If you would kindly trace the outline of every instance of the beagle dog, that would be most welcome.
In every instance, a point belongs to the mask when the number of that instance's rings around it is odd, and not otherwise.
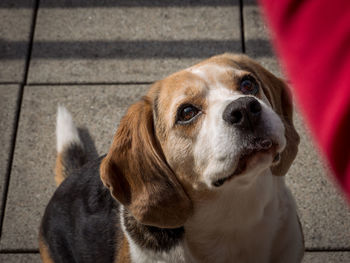
[[[224,54],[215,56],[153,84],[147,94],[139,101],[131,106],[121,121],[108,154],[94,161],[86,162],[84,148],[70,114],[63,108],[59,109],[57,120],[57,139],[58,153],[56,169],[56,181],[59,186],[48,205],[42,220],[39,241],[41,257],[44,262],[109,262],[126,263],[167,262],[177,263],[250,262],[268,263],[275,262],[300,262],[304,251],[303,234],[298,218],[295,201],[285,184],[285,175],[297,153],[299,138],[293,124],[293,106],[285,83],[258,64],[244,55]]]

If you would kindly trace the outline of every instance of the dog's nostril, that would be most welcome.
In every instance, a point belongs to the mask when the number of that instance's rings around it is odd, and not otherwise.
[[[231,118],[232,116],[231,120],[232,124],[238,123],[242,120],[243,116],[241,112],[242,111],[237,110],[235,112],[234,110],[231,114]]]
[[[260,146],[264,149],[268,149],[272,147],[272,141],[268,139],[265,139],[260,142]]]
[[[233,125],[242,129],[253,129],[255,125],[257,125],[260,119],[262,110],[262,106],[260,104],[255,98],[251,97],[243,97],[233,101],[227,105],[223,113],[222,118],[229,124]]]
[[[254,100],[250,102],[249,105],[249,110],[251,113],[256,114],[260,113],[262,109],[261,110],[261,106],[260,103],[256,100]]]

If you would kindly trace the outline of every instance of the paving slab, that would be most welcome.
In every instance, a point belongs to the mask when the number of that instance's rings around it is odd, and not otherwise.
[[[41,262],[40,255],[38,254],[0,254],[0,262],[9,263],[37,263]]]
[[[34,41],[33,52],[29,73],[29,83],[97,83],[136,82],[153,81],[164,77],[171,73],[212,55],[229,51],[240,52],[241,48],[238,0],[232,0],[232,5],[220,5],[221,1],[176,1],[168,6],[156,5],[144,6],[143,1],[133,1],[131,6],[126,5],[89,8],[89,4],[94,5],[92,1],[88,1],[80,7],[62,6],[51,8],[51,2],[55,7],[54,0],[41,0],[38,15]]]
[[[16,1],[10,0],[1,0],[0,11],[0,82],[15,83],[22,83],[24,79],[24,76],[26,60],[29,44],[32,20],[33,18],[34,0],[27,0],[25,7]]]
[[[14,133],[14,127],[17,108],[17,103],[19,92],[19,85],[0,85],[0,100],[1,104],[0,111],[0,146],[1,144],[0,153],[0,221],[2,217],[2,208],[3,198],[9,161],[12,145],[12,141]]]
[[[14,158],[3,228],[3,233],[0,243],[0,249],[36,249],[38,228],[44,209],[55,189],[53,169],[55,164],[56,145],[55,136],[55,122],[57,105],[62,104],[72,113],[77,125],[82,128],[81,133],[89,145],[88,149],[91,156],[101,155],[107,152],[111,143],[115,131],[121,118],[130,104],[142,96],[147,90],[148,86],[125,85],[127,86],[29,86],[25,87]],[[95,143],[95,152],[92,139]]]
[[[270,33],[263,19],[261,11],[255,0],[245,0],[243,8],[244,30],[245,44],[246,54],[257,60],[264,66],[278,76],[283,76],[280,69],[280,65],[275,57],[275,53],[270,42]]]
[[[350,262],[350,252],[329,252],[325,251],[321,252],[306,252],[302,262],[305,263],[343,263]]]
[[[147,90],[146,86],[126,85],[128,86],[26,86],[25,90],[10,184],[10,188],[2,238],[0,248],[7,249],[36,249],[37,230],[43,210],[54,190],[53,172],[55,153],[55,119],[56,107],[58,103],[64,104],[72,113],[78,125],[89,130],[91,134],[87,138],[96,142],[97,153],[91,153],[99,156],[107,151],[115,130],[128,105],[141,96]],[[333,185],[329,181],[324,168],[313,145],[307,131],[303,127],[303,123],[299,117],[294,121],[302,137],[299,154],[287,177],[287,182],[290,186],[296,198],[299,207],[301,220],[305,234],[306,248],[326,248],[349,247],[349,240],[350,214],[346,205]]]

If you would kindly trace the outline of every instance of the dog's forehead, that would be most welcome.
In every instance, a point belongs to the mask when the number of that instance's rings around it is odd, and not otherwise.
[[[233,66],[232,64],[224,63],[219,63],[215,61],[208,60],[193,66],[171,75],[162,81],[162,87],[159,93],[167,94],[167,97],[176,97],[181,95],[185,95],[192,94],[198,92],[203,89],[221,88],[222,87],[230,88],[235,78],[238,78],[247,73],[247,72],[238,68],[238,66]]]
[[[182,101],[188,99],[201,97],[203,100],[209,96],[214,98],[213,95],[219,93],[221,97],[228,93],[231,95],[233,91],[236,94],[236,81],[234,80],[240,78],[248,72],[241,69],[233,63],[228,63],[224,60],[216,60],[210,59],[173,74],[162,80],[157,98],[157,106],[162,110],[166,109],[168,111],[172,109]]]
[[[181,71],[176,73],[169,76],[161,81],[161,83],[158,95],[159,102],[168,106],[172,101],[177,100],[182,97],[192,96],[201,92],[205,88],[206,84],[203,79],[196,75],[186,70]]]

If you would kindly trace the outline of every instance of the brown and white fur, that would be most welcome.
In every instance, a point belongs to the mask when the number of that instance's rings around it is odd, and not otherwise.
[[[285,183],[285,175],[296,155],[299,139],[293,124],[293,106],[285,83],[252,60],[243,55],[223,54],[209,59],[154,83],[144,98],[130,107],[121,122],[107,156],[103,158],[100,167],[100,178],[118,204],[118,226],[122,231],[122,243],[115,247],[115,262],[248,262],[300,262],[303,255],[303,236],[293,197]],[[145,226],[157,229],[184,229],[178,241],[166,248],[148,246],[142,233]],[[181,115],[187,106],[196,108],[190,120],[183,121]],[[252,82],[255,86],[253,92],[241,89]],[[50,246],[42,233],[41,239],[45,249]],[[242,84],[246,78],[251,82]]]

